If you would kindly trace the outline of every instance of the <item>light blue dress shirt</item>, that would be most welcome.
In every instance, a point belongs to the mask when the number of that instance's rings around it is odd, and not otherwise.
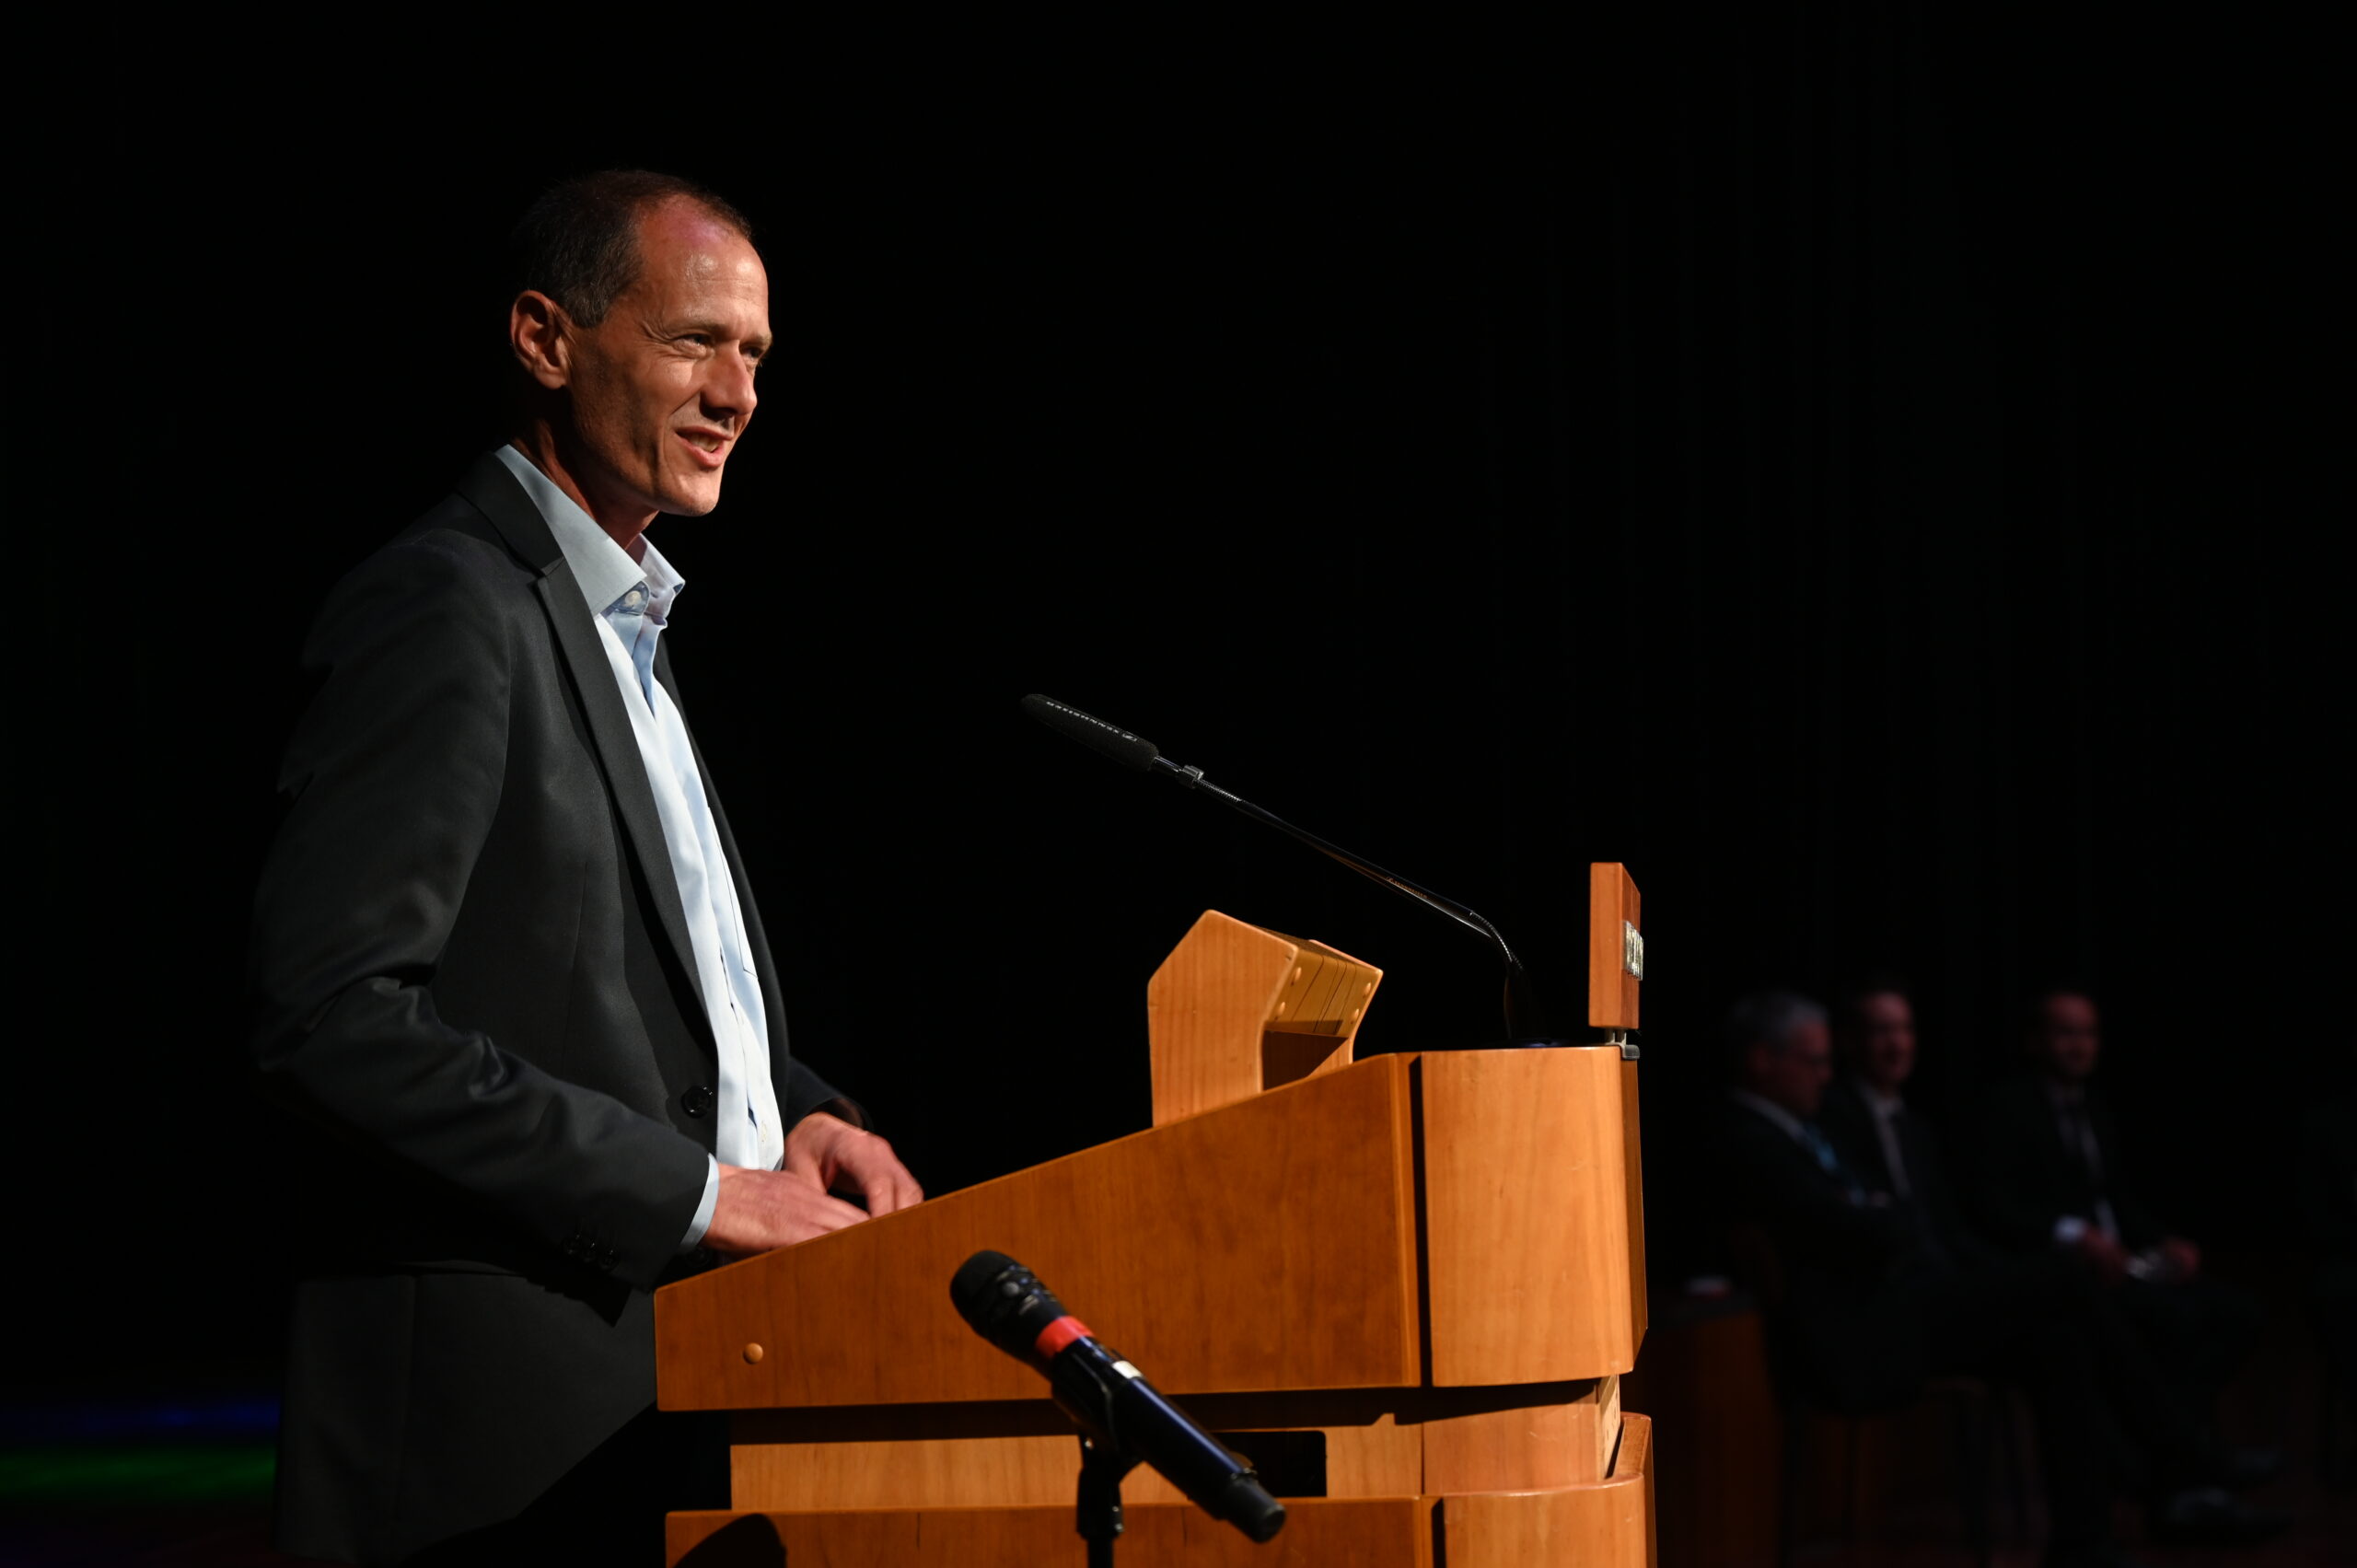
[[[547,521],[594,616],[649,779],[689,930],[698,983],[718,1047],[715,1151],[701,1202],[680,1249],[685,1252],[702,1242],[716,1205],[720,1164],[774,1170],[784,1163],[784,1132],[771,1074],[767,1020],[740,906],[682,716],[653,673],[656,650],[685,580],[642,534],[636,561],[529,459],[511,446],[497,452]]]

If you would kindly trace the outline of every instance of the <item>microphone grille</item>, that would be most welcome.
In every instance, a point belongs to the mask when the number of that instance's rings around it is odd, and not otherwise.
[[[977,1317],[985,1307],[993,1284],[1000,1276],[1020,1267],[1010,1256],[993,1250],[981,1250],[970,1257],[957,1271],[950,1283],[951,1297],[961,1316],[979,1331],[982,1327]]]
[[[1127,767],[1142,771],[1149,769],[1160,755],[1158,748],[1151,741],[1044,695],[1036,693],[1026,696],[1020,704],[1027,714],[1062,735]]]
[[[973,1254],[957,1271],[949,1285],[953,1303],[969,1326],[998,1347],[1025,1360],[1034,1359],[1034,1344],[1040,1330],[1065,1314],[1062,1307],[1027,1268],[1004,1253],[985,1249]]]

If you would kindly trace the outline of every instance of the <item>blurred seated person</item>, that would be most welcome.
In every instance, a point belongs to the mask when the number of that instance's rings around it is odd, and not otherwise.
[[[1730,1014],[1727,1035],[1735,1077],[1717,1141],[1719,1189],[1734,1225],[1754,1258],[1778,1355],[1777,1377],[1786,1395],[1849,1412],[1890,1406],[1912,1399],[1925,1375],[1963,1374],[2007,1378],[2022,1387],[2033,1405],[2053,1538],[2049,1563],[2119,1562],[2109,1538],[2110,1482],[2104,1458],[2107,1397],[2153,1448],[2154,1527],[2172,1536],[2219,1542],[2252,1540],[2281,1527],[2282,1519],[2245,1510],[2218,1490],[2215,1454],[2151,1373],[2116,1353],[2096,1294],[2074,1270],[2011,1260],[1973,1237],[1951,1197],[1932,1143],[1899,1127],[1875,1156],[1909,1192],[1876,1191],[1818,1125],[1832,1072],[1832,1046],[1825,1010],[1797,994],[1772,993],[1745,998]],[[1884,1006],[1887,1093],[1894,1098],[1912,1064],[1912,1030],[1904,998],[1889,993],[1898,1008]],[[1887,1168],[1894,1153],[1904,1177]]]
[[[1835,1021],[1836,1046],[1843,1071],[1828,1090],[1819,1119],[1838,1154],[1871,1194],[1883,1194],[1908,1214],[1923,1246],[1965,1267],[2001,1267],[2007,1255],[1974,1233],[1933,1129],[1904,1101],[1904,1088],[1917,1063],[1917,1044],[1910,999],[1898,984],[1883,981],[1864,986],[1845,998]]]
[[[2150,1483],[2163,1488],[2223,1481],[2240,1485],[2266,1478],[2281,1466],[2272,1451],[2229,1449],[2215,1442],[2200,1414],[2108,1299],[2094,1289],[2071,1258],[2045,1251],[2016,1256],[1983,1238],[1971,1225],[1935,1132],[1905,1102],[1904,1090],[1918,1061],[1911,1000],[1895,982],[1864,985],[1846,998],[1836,1019],[1836,1045],[1843,1072],[1827,1092],[1819,1119],[1838,1154],[1872,1195],[1883,1195],[1910,1219],[1920,1246],[1958,1270],[1979,1272],[2027,1271],[2048,1278],[2026,1288],[2068,1299],[2066,1309],[2088,1318],[2098,1381],[2113,1420],[2107,1431],[2126,1452],[2142,1458]],[[2160,1504],[2165,1515],[2173,1504],[2165,1494]],[[2196,1504],[2177,1503],[2180,1514]]]
[[[2026,1039],[2032,1072],[2000,1086],[1990,1099],[1982,1129],[1976,1207],[1991,1239],[2018,1252],[2058,1251],[2078,1260],[2141,1335],[2154,1360],[2183,1388],[2205,1421],[2213,1419],[2216,1392],[2254,1345],[2266,1325],[2256,1305],[2240,1291],[2203,1277],[2201,1249],[2164,1225],[2139,1192],[2118,1123],[2095,1078],[2103,1046],[2096,1001],[2076,988],[2056,988],[2034,999]]]
[[[1928,1251],[1910,1218],[1887,1197],[1873,1195],[1842,1160],[1816,1121],[1833,1071],[1827,1014],[1816,1003],[1790,993],[1766,993],[1738,1001],[1727,1018],[1733,1082],[1715,1146],[1728,1217],[1753,1249],[1765,1243],[1763,1291],[1783,1392],[1829,1408],[1853,1411],[1897,1405],[1913,1397],[1927,1373],[2003,1373],[2022,1382],[2038,1414],[2039,1452],[2052,1533],[2049,1563],[2115,1563],[2107,1485],[2097,1453],[2098,1398],[2079,1319],[2047,1310],[2038,1292],[1999,1285],[1992,1291]]]

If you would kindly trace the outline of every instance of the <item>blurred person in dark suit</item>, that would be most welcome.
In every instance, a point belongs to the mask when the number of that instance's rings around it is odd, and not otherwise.
[[[2120,1127],[2096,1077],[2103,1051],[2097,1004],[2084,991],[2063,986],[2038,995],[2029,1010],[2026,1040],[2032,1071],[2000,1086],[1989,1099],[1979,1142],[1976,1209],[1992,1239],[2019,1254],[2060,1252],[2100,1283],[2120,1316],[2133,1326],[2154,1360],[2179,1385],[2206,1423],[2212,1422],[2216,1393],[2250,1351],[2266,1325],[2256,1303],[2239,1290],[2204,1276],[2201,1249],[2167,1227],[2142,1194]]]
[[[1820,1121],[1837,1153],[1867,1189],[1909,1218],[1919,1246],[1941,1266],[1962,1274],[2025,1276],[2015,1289],[2049,1299],[2052,1309],[2083,1320],[2108,1418],[2104,1426],[2122,1479],[2148,1493],[2163,1527],[2208,1515],[2230,1537],[2243,1528],[2215,1487],[2263,1479],[2278,1466],[2273,1453],[2232,1450],[2218,1443],[2110,1300],[2070,1258],[2051,1252],[2015,1254],[1987,1240],[1973,1225],[1941,1142],[1932,1126],[1906,1102],[1905,1089],[1918,1061],[1912,1002],[1897,982],[1881,981],[1862,985],[1845,997],[1835,1018],[1836,1051],[1844,1069],[1825,1095]]]
[[[2284,1521],[2242,1508],[2208,1482],[2212,1469],[2189,1421],[2107,1356],[2098,1303],[2073,1271],[2011,1260],[1970,1233],[1924,1130],[1898,1127],[1852,1164],[1820,1125],[1834,1066],[1826,1012],[1797,994],[1772,993],[1747,998],[1731,1012],[1727,1036],[1736,1082],[1722,1113],[1720,1189],[1748,1250],[1766,1253],[1766,1295],[1783,1388],[1835,1410],[1862,1411],[1904,1403],[1929,1375],[1965,1373],[2017,1381],[2034,1406],[2053,1535],[2049,1563],[2120,1562],[2109,1535],[2110,1481],[2104,1459],[2107,1397],[2122,1399],[2156,1449],[2155,1527],[2169,1535],[2218,1541],[2256,1539]],[[1902,997],[1893,993],[1874,1014],[1881,1022],[1880,1071],[1893,1098],[1913,1063],[1912,1023]],[[1881,1166],[1881,1186],[1862,1172]]]
[[[1837,1151],[1870,1191],[1889,1197],[1914,1223],[1921,1244],[1962,1266],[1987,1268],[2001,1265],[2006,1255],[1973,1230],[1936,1132],[1906,1101],[1905,1089],[1917,1063],[1917,1040],[1910,999],[1896,982],[1879,981],[1862,986],[1844,999],[1834,1020],[1838,1052],[1843,1070],[1825,1096],[1820,1120]]]
[[[2111,1537],[2107,1484],[2096,1449],[2098,1398],[2080,1327],[2067,1317],[2041,1311],[2035,1293],[1980,1288],[1927,1249],[1912,1219],[1886,1195],[1875,1195],[1841,1158],[1817,1121],[1834,1067],[1825,1009],[1792,993],[1766,993],[1737,1002],[1726,1023],[1734,1086],[1720,1112],[1718,1187],[1748,1249],[1764,1249],[1763,1280],[1780,1384],[1787,1392],[1837,1410],[1864,1411],[1905,1403],[1930,1373],[2005,1371],[2022,1380],[2036,1411],[2050,1525],[2049,1564],[2119,1562]]]

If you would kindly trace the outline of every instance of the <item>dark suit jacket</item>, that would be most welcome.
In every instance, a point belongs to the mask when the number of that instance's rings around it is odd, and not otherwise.
[[[281,1548],[374,1563],[515,1514],[654,1400],[650,1289],[669,1273],[707,1179],[716,1052],[693,975],[685,920],[645,772],[593,620],[548,526],[508,471],[486,456],[446,500],[352,573],[332,593],[305,651],[316,685],[280,778],[289,808],[261,881],[251,953],[260,1012],[253,1050],[266,1089],[331,1135],[287,1178],[329,1201],[293,1318],[279,1474]],[[753,899],[715,791],[711,801],[741,902],[771,1027],[775,1080],[789,1121],[835,1096],[787,1053],[775,976]],[[655,671],[676,697],[665,640]]]
[[[2044,1081],[2025,1075],[2000,1085],[1984,1109],[1977,1172],[1977,1206],[1986,1231],[2003,1246],[2024,1251],[2050,1248],[2056,1219],[2069,1214],[2095,1224],[2097,1191],[2083,1161],[2068,1151]],[[2166,1229],[2134,1193],[2132,1172],[2124,1168],[2117,1125],[2100,1091],[2089,1086],[2085,1105],[2102,1161],[2105,1197],[2110,1203],[2124,1243],[2133,1251],[2159,1244]]]
[[[1912,1108],[1903,1108],[1893,1121],[1909,1181],[1909,1194],[1901,1200],[1875,1122],[1874,1113],[1856,1082],[1845,1076],[1829,1086],[1819,1116],[1819,1125],[1848,1167],[1870,1191],[1892,1197],[1927,1245],[1961,1267],[1985,1267],[1998,1262],[2001,1253],[1980,1237],[1970,1222],[1936,1132]]]
[[[1764,1241],[1771,1252],[1762,1271],[1776,1277],[1751,1281],[1765,1297],[1781,1380],[1822,1404],[1861,1411],[1900,1401],[1912,1395],[1926,1365],[1910,1295],[1925,1265],[1910,1222],[1897,1209],[1852,1204],[1845,1182],[1826,1171],[1809,1151],[1756,1110],[1731,1099],[1722,1105],[1715,1148],[1717,1186],[1736,1227]]]

